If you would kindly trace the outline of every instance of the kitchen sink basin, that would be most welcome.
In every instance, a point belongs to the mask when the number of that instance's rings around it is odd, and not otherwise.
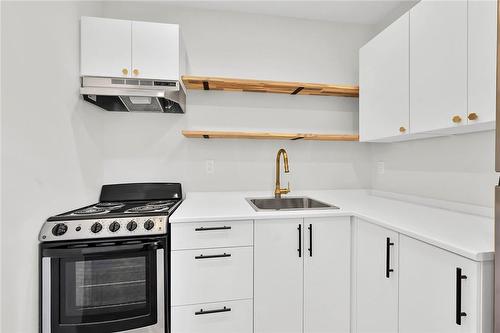
[[[331,209],[339,209],[339,207],[332,205],[313,199],[306,197],[286,197],[282,198],[247,198],[248,203],[257,211],[280,210],[308,210]]]

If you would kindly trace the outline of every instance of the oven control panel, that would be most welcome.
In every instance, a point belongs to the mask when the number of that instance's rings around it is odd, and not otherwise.
[[[142,217],[135,217],[83,220],[57,221],[46,221],[39,234],[39,241],[43,242],[67,240],[90,239],[138,236],[157,235],[166,234],[167,226],[167,216],[146,216]]]

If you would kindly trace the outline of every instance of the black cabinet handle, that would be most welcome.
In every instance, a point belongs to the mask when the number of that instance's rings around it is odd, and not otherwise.
[[[225,307],[221,309],[207,310],[200,309],[200,311],[195,312],[195,315],[214,314],[215,313],[227,312],[231,311],[231,308],[228,308],[224,306]]]
[[[195,231],[207,231],[224,230],[230,230],[231,228],[231,226],[223,226],[221,227],[203,227],[195,228]]]
[[[224,254],[210,255],[204,255],[202,254],[198,256],[195,256],[195,259],[207,259],[218,258],[231,257],[231,254],[223,253]]]
[[[298,250],[298,256],[301,257],[302,253],[302,231],[301,224],[299,224],[298,227],[298,241],[299,239],[298,247],[297,252]]]
[[[386,239],[386,278],[390,278],[390,273],[393,272],[394,272],[394,270],[390,268],[390,247],[394,245],[394,243],[390,241],[390,239],[388,236]]]
[[[309,224],[308,231],[309,229],[309,249],[308,249],[310,257],[314,256],[313,255],[313,248],[312,250],[313,244],[313,231],[312,224]]]
[[[463,313],[461,307],[462,299],[462,280],[467,279],[467,275],[462,275],[462,269],[457,267],[456,270],[456,324],[461,326],[462,318],[468,315],[464,312]]]

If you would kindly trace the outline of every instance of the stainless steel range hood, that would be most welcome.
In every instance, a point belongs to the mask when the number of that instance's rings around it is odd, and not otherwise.
[[[82,77],[80,92],[85,100],[108,111],[129,112],[153,112],[176,113],[184,113],[186,97],[184,88],[179,81],[172,81],[141,79],[123,78]]]

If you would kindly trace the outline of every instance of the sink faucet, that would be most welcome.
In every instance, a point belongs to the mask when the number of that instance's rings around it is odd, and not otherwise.
[[[286,194],[290,192],[290,185],[288,182],[288,187],[286,188],[281,188],[280,181],[280,159],[281,155],[283,155],[284,163],[284,167],[285,173],[289,173],[288,156],[286,150],[282,148],[278,152],[276,158],[276,177],[275,188],[274,195],[275,193],[275,198],[281,198],[281,194]]]

